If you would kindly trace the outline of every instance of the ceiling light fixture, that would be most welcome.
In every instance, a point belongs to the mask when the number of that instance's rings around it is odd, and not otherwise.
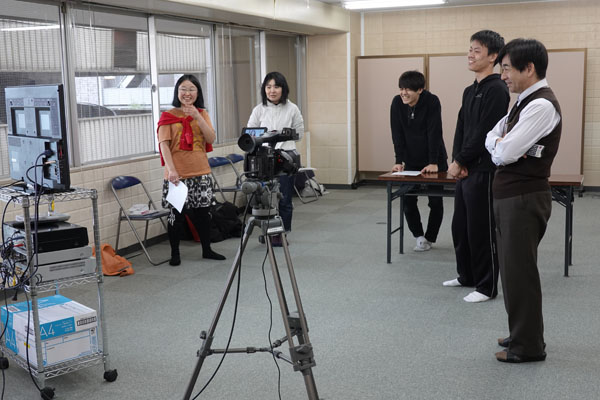
[[[0,29],[0,31],[7,31],[5,32],[12,31],[22,31],[39,30],[58,29],[61,27],[58,25],[39,25],[35,26],[16,27],[10,28],[4,28]]]
[[[358,10],[381,9],[387,9],[407,7],[413,7],[445,4],[448,0],[353,0],[355,1],[348,0],[343,2],[343,7],[350,10]]]

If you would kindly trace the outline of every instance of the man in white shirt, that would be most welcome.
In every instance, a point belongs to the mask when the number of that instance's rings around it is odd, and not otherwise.
[[[519,93],[518,100],[507,116],[501,119],[487,135],[485,145],[491,156],[492,162],[498,166],[493,183],[493,199],[500,270],[505,306],[508,316],[509,336],[498,340],[498,344],[507,348],[495,354],[498,361],[516,363],[535,361],[542,361],[546,358],[542,309],[542,298],[537,259],[537,248],[544,234],[551,211],[551,192],[548,180],[552,163],[558,149],[562,127],[560,107],[545,78],[548,61],[547,51],[542,43],[533,39],[514,39],[500,51],[502,78],[512,93]]]

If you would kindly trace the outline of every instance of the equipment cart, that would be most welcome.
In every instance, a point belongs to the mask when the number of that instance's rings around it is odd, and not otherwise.
[[[55,389],[45,386],[45,380],[51,378],[102,363],[104,364],[104,379],[110,382],[117,380],[117,370],[110,368],[110,362],[107,329],[104,312],[103,277],[101,262],[97,193],[95,189],[74,188],[69,191],[42,194],[39,198],[38,206],[45,204],[49,206],[56,202],[60,202],[90,199],[92,203],[94,244],[96,257],[95,262],[96,266],[95,272],[81,275],[48,281],[36,282],[34,268],[28,268],[28,284],[23,288],[30,296],[35,342],[35,354],[31,355],[37,359],[37,367],[30,365],[6,346],[6,334],[0,342],[0,368],[4,369],[8,368],[8,357],[18,365],[31,372],[38,382],[42,399],[53,399]],[[98,300],[98,349],[91,354],[60,363],[44,366],[42,352],[38,300],[39,294],[53,292],[58,295],[59,289],[88,284],[97,284]],[[26,259],[25,267],[31,263],[34,253],[30,207],[35,204],[37,195],[9,188],[1,188],[0,193],[0,201],[6,203],[13,202],[22,206],[25,233]],[[15,262],[19,255],[14,250]],[[0,327],[4,328],[4,321],[0,321]]]

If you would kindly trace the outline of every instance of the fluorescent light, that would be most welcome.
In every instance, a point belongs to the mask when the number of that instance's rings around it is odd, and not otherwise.
[[[58,25],[40,25],[38,26],[17,27],[11,28],[4,28],[0,29],[0,31],[22,31],[39,30],[58,29],[61,27]]]
[[[352,1],[348,0],[343,3],[344,8],[351,10],[372,9],[396,8],[405,7],[411,7],[446,4],[447,0],[358,0]]]

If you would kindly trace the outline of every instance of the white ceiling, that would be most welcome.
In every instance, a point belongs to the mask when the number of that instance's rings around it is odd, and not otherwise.
[[[566,0],[503,0],[447,0],[447,3],[443,5],[433,6],[429,6],[425,7],[426,8],[437,8],[463,6],[488,5],[495,4],[524,3],[537,2],[562,1],[568,1]],[[342,0],[316,0],[322,2],[341,6]],[[412,7],[415,8],[424,8],[424,7]],[[308,1],[315,1],[313,0],[305,0]],[[402,9],[408,9],[407,7]]]

